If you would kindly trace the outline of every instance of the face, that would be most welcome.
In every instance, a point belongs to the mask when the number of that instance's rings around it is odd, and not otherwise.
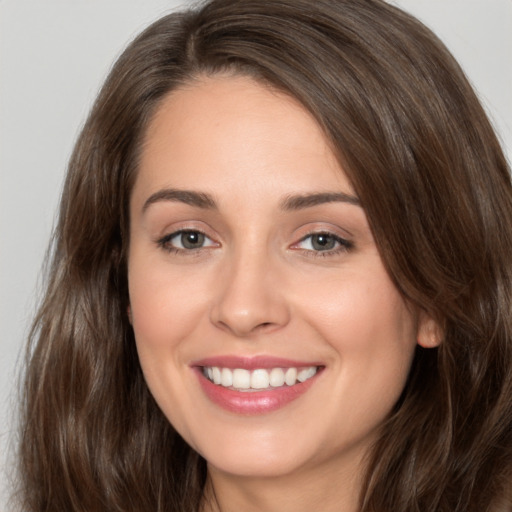
[[[149,388],[167,418],[190,445],[207,459],[210,468],[231,475],[277,476],[332,464],[337,467],[361,458],[404,388],[416,343],[425,336],[424,320],[403,300],[385,270],[360,203],[315,120],[293,99],[242,77],[216,77],[194,82],[168,95],[148,126],[130,207],[131,225],[128,267],[131,317],[141,364]]]

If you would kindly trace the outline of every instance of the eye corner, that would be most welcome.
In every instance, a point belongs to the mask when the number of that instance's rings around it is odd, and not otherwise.
[[[200,229],[190,228],[181,228],[173,231],[161,237],[156,240],[156,245],[160,248],[168,252],[172,252],[185,255],[188,254],[197,253],[202,250],[207,249],[220,247],[220,243]]]
[[[293,243],[289,248],[293,250],[300,251],[309,256],[318,257],[333,256],[351,251],[354,247],[354,243],[350,240],[332,232],[327,230],[320,230],[310,232],[301,237],[298,241]]]

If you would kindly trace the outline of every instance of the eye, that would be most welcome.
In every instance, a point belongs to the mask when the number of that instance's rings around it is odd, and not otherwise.
[[[295,245],[294,248],[310,251],[318,252],[335,253],[348,250],[352,248],[353,244],[349,241],[331,233],[321,232],[319,233],[312,233],[306,236]]]
[[[217,245],[216,243],[200,231],[194,230],[180,230],[165,236],[157,242],[160,246],[168,250],[185,251],[196,250]]]

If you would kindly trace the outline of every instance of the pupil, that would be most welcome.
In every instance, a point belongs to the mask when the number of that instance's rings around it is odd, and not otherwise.
[[[335,241],[332,236],[324,234],[313,235],[312,241],[312,245],[315,250],[322,251],[333,249],[335,245]]]
[[[192,249],[197,248],[202,246],[204,242],[204,234],[197,232],[184,232],[182,235],[182,246],[188,249]]]

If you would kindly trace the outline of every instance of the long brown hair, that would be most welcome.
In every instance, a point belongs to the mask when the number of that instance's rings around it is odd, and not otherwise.
[[[46,293],[32,330],[27,367],[20,461],[24,511],[198,511],[206,479],[206,463],[186,445],[161,413],[144,383],[127,314],[126,250],[128,243],[128,206],[144,130],[163,97],[178,86],[199,76],[225,72],[247,75],[295,96],[321,124],[364,206],[383,261],[396,286],[407,299],[437,319],[444,333],[439,349],[418,348],[404,393],[382,429],[381,437],[369,455],[368,474],[360,496],[362,512],[473,512],[511,510],[512,418],[512,190],[507,163],[485,114],[459,66],[435,36],[412,17],[379,0],[212,0],[196,10],[171,14],[154,23],[132,42],[113,67],[78,140],[70,162],[53,243]]]

